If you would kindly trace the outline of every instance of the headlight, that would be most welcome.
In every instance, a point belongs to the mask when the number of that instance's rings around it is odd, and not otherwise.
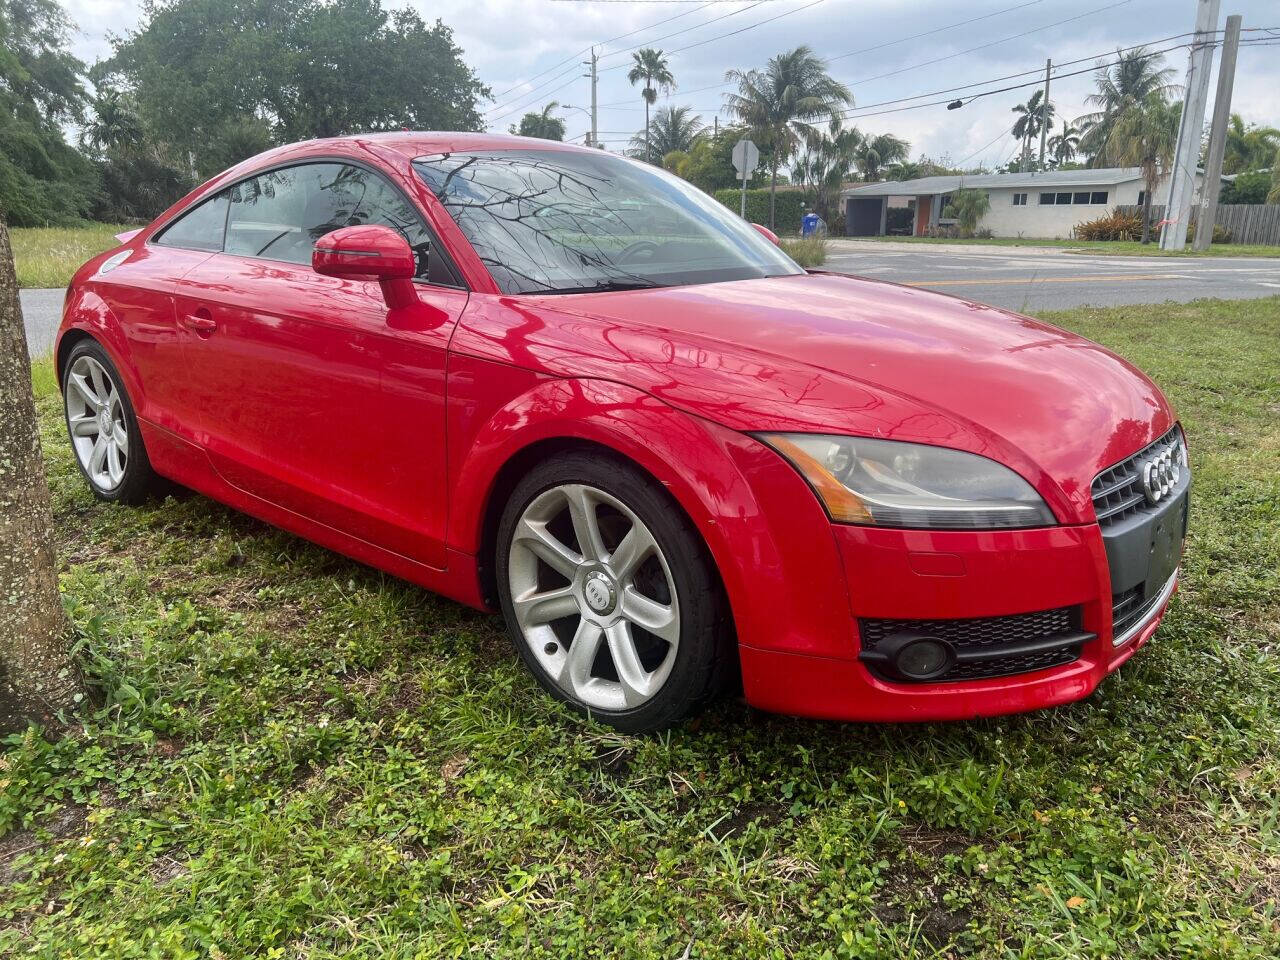
[[[1026,480],[1009,469],[985,457],[941,447],[875,439],[808,434],[784,433],[758,436],[781,454],[807,479],[835,521],[854,524],[935,529],[1005,529],[1055,525],[1056,519],[1046,504]]]

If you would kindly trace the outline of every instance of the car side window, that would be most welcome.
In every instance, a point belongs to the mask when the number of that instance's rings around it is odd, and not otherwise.
[[[276,170],[239,183],[232,191],[225,249],[227,253],[309,264],[315,241],[327,233],[346,226],[371,223],[387,225],[404,235],[417,260],[416,277],[452,286],[456,281],[441,257],[431,255],[432,236],[409,201],[376,172],[342,163],[312,163]]]
[[[205,200],[179,217],[154,237],[152,243],[188,249],[217,252],[222,250],[229,198],[229,191],[223,191]]]

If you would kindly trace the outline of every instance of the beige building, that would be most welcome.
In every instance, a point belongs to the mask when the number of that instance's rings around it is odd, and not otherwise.
[[[847,236],[871,236],[891,234],[922,236],[954,222],[942,217],[951,193],[962,187],[985,190],[990,198],[990,211],[979,221],[978,229],[989,229],[995,237],[1069,239],[1077,225],[1109,213],[1116,206],[1143,203],[1144,185],[1139,167],[930,177],[913,180],[855,185],[842,191]],[[1151,201],[1163,204],[1168,190],[1167,176],[1162,178]],[[1203,177],[1197,172],[1195,194],[1198,199]],[[890,215],[890,209],[909,209],[909,215]]]

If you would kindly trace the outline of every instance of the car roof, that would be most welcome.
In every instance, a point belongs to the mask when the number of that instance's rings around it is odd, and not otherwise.
[[[585,147],[551,140],[511,135],[457,131],[397,131],[354,135],[310,140],[278,147],[259,157],[271,156],[272,160],[282,160],[293,154],[313,154],[319,148],[337,149],[376,146],[398,153],[410,159],[421,156],[444,153],[518,149],[554,151],[558,150],[596,153]]]

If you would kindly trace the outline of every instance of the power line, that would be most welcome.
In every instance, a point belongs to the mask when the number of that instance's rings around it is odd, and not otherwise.
[[[905,37],[827,58],[828,63],[860,54],[882,49],[915,39],[925,37],[1008,13],[1043,2],[1043,0],[1029,0],[1023,3],[984,15],[972,18],[924,32]]]
[[[638,49],[642,46],[651,46],[684,34],[749,11],[762,4],[768,0],[753,0],[748,5],[717,16],[703,22],[663,36],[647,40],[643,43],[604,55],[602,59],[623,55]],[[605,69],[619,69],[626,64],[621,64]]]
[[[576,60],[583,55],[590,52],[593,46],[604,46],[694,14],[721,0],[701,0],[700,5],[694,8],[654,22],[584,48],[583,49],[522,82],[516,84],[494,98],[500,100],[519,87],[541,77],[565,64]],[[533,91],[531,90],[518,95],[516,99],[522,99]],[[496,105],[485,112],[487,113],[499,108]],[[698,2],[698,0],[688,0],[688,2]],[[564,76],[563,72],[558,76]]]
[[[811,2],[792,10],[765,19],[730,32],[712,37],[665,52],[669,54],[674,54],[705,45],[712,42],[734,36],[755,28],[804,11],[826,1],[824,0],[811,0]],[[619,69],[627,65],[623,63],[605,69],[610,70]],[[756,4],[745,9],[752,9],[764,0],[757,0]]]

